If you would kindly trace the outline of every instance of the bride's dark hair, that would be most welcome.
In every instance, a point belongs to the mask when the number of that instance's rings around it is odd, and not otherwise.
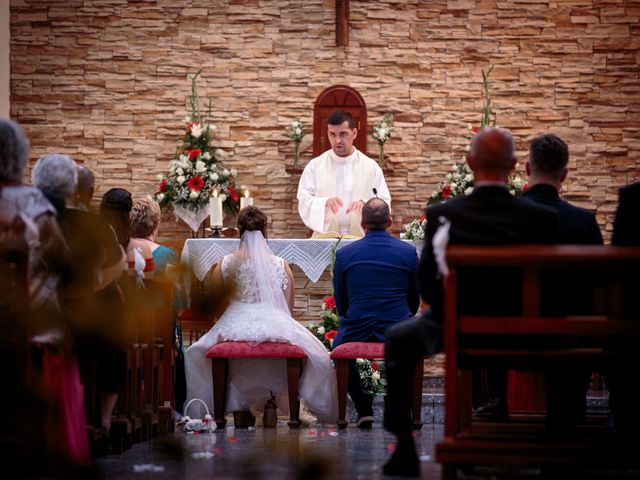
[[[237,224],[240,236],[242,236],[245,231],[260,231],[266,239],[266,231],[268,219],[266,215],[258,208],[254,206],[247,206],[241,210],[238,216]]]

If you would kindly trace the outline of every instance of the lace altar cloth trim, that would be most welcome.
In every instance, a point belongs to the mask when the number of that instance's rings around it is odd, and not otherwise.
[[[337,239],[269,239],[268,243],[274,254],[283,258],[289,263],[297,265],[313,283],[317,282],[331,261],[331,250]],[[226,255],[234,252],[238,249],[239,239],[206,239],[188,239],[185,243],[182,253],[182,262],[187,265],[197,278],[202,282],[208,271]],[[423,241],[403,240],[415,246],[419,256],[422,250]],[[345,246],[358,240],[343,240],[339,243],[338,248]]]

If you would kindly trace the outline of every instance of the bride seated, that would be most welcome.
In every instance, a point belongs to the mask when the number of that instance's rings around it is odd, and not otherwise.
[[[201,398],[213,412],[213,388],[210,359],[206,358],[207,351],[217,343],[235,341],[257,343],[269,341],[290,343],[301,347],[308,357],[301,377],[299,393],[305,408],[321,422],[332,423],[337,420],[336,380],[328,352],[318,339],[291,316],[294,300],[294,287],[292,273],[287,262],[272,253],[266,241],[267,216],[253,205],[240,210],[237,226],[241,237],[238,251],[224,257],[213,273],[214,284],[223,285],[235,284],[235,292],[228,307],[214,326],[185,352],[185,367],[187,387],[187,402],[194,398]],[[226,412],[248,410],[260,411],[273,394],[277,397],[286,397],[287,387],[286,359],[230,359]]]

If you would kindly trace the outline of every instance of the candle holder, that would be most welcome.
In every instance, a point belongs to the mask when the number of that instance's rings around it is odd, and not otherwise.
[[[222,227],[220,226],[214,226],[214,227],[207,229],[211,231],[210,238],[222,238],[225,236],[223,235],[222,234]]]

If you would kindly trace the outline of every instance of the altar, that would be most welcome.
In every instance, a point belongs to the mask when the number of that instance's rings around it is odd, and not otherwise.
[[[298,266],[312,283],[316,283],[331,262],[333,249],[336,244],[338,249],[350,244],[358,240],[318,239],[269,239],[268,244],[274,254],[283,258],[290,264]],[[198,280],[203,281],[210,269],[226,255],[234,252],[238,249],[239,239],[211,238],[187,239],[182,251],[182,262],[195,276]],[[413,245],[420,256],[424,242],[421,240],[402,240]]]

